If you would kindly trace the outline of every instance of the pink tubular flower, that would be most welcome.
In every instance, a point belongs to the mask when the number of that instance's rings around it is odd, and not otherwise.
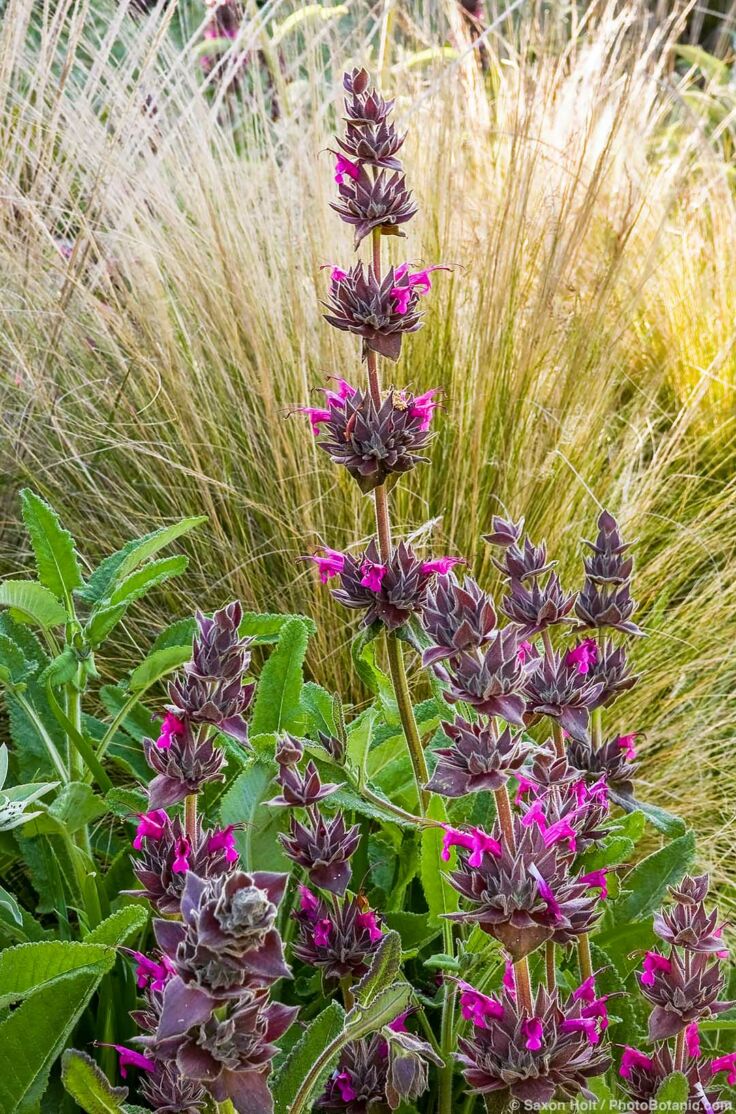
[[[313,931],[313,940],[316,947],[328,947],[330,938],[332,931],[332,925],[329,919],[326,918],[317,922]]]
[[[619,736],[616,741],[620,749],[624,751],[626,758],[630,761],[634,761],[637,756],[637,751],[634,744],[637,737],[637,733],[630,733],[630,734]]]
[[[168,712],[162,721],[159,735],[154,744],[160,749],[169,749],[171,745],[173,737],[183,734],[186,725],[177,716],[170,712]]]
[[[143,989],[150,983],[152,991],[162,991],[168,979],[177,973],[172,962],[166,954],[162,954],[160,963],[139,952],[132,952],[136,962],[136,981],[139,989]]]
[[[529,793],[536,793],[536,784],[521,775],[517,775],[517,790],[514,802],[517,806],[521,803],[522,797]]]
[[[600,869],[588,873],[580,877],[579,881],[586,884],[591,888],[600,888],[600,899],[605,901],[608,897],[607,869]]]
[[[191,853],[191,845],[188,838],[182,837],[176,841],[175,850],[175,857],[171,866],[172,873],[185,873],[190,869],[189,856]]]
[[[232,863],[238,860],[239,855],[235,846],[234,835],[234,825],[229,825],[223,829],[217,829],[211,833],[208,839],[206,847],[208,852],[225,851],[225,856],[227,861]]]
[[[594,977],[592,974],[582,982],[572,993],[572,999],[575,1001],[581,1000],[587,1003],[592,1003],[595,999],[596,995]]]
[[[500,1019],[503,1015],[503,1006],[496,1000],[479,992],[466,982],[458,979],[458,985],[461,991],[460,998],[461,1016],[478,1028],[488,1028],[487,1018]]]
[[[531,827],[535,822],[543,833],[547,829],[547,821],[541,800],[536,800],[523,816],[521,822],[523,826]]]
[[[508,957],[505,961],[504,973],[502,979],[502,984],[511,998],[516,999],[516,988],[513,963]]]
[[[342,155],[337,155],[334,176],[334,181],[341,186],[344,182],[345,174],[354,180],[360,179],[361,170],[359,165],[353,162]]]
[[[391,294],[395,303],[395,310],[399,315],[403,315],[407,313],[411,294],[411,287],[392,287]]]
[[[650,1069],[654,1066],[652,1058],[648,1057],[643,1053],[629,1046],[625,1046],[620,1066],[619,1075],[623,1078],[630,1078],[632,1070],[635,1067],[646,1070]]]
[[[425,431],[429,429],[434,411],[439,404],[433,397],[438,394],[438,388],[432,388],[423,394],[415,398],[410,407],[410,416],[420,419],[420,430]],[[454,559],[447,559],[456,563]]]
[[[596,664],[598,659],[598,648],[594,639],[590,638],[584,640],[566,653],[566,665],[577,665],[579,674],[587,674],[592,666]]]
[[[657,970],[666,971],[671,971],[671,961],[665,957],[655,952],[647,951],[644,959],[642,971],[640,978],[641,983],[646,986],[653,986],[655,981],[655,973]]]
[[[368,931],[371,942],[375,942],[381,938],[382,932],[378,924],[375,911],[368,910],[366,912],[357,914],[356,921],[360,926]]]
[[[330,578],[338,575],[343,571],[345,560],[345,555],[337,551],[324,547],[324,555],[320,556],[315,553],[304,560],[310,560],[314,563],[318,570],[321,582],[325,585]]]
[[[607,1010],[607,1002],[608,996],[605,995],[600,998],[596,998],[583,1008],[582,1015],[585,1018],[592,1018],[596,1019],[600,1022],[599,1031],[602,1032],[608,1027],[609,1021]]]
[[[330,280],[334,283],[339,283],[343,281],[347,278],[348,272],[341,268],[333,264],[330,269]]]
[[[579,1031],[584,1032],[588,1041],[591,1045],[595,1045],[599,1043],[601,1036],[601,1030],[595,1018],[589,1018],[583,1017],[575,1019],[567,1019],[561,1023],[561,1031],[566,1032],[570,1032]]]
[[[698,1024],[694,1022],[685,1027],[685,1042],[688,1056],[695,1058],[700,1057],[701,1051]]]
[[[549,847],[564,840],[568,841],[569,848],[572,853],[577,850],[577,834],[571,825],[568,819],[563,818],[545,829],[542,829],[545,847]]]
[[[306,414],[309,418],[314,436],[318,436],[321,432],[320,425],[323,422],[329,421],[332,415],[329,409],[314,407],[296,407],[296,412]]]
[[[395,278],[400,281],[406,279],[408,285],[394,286],[391,290],[391,294],[395,301],[396,313],[403,314],[407,312],[410,294],[414,291],[421,296],[426,295],[431,288],[430,273],[439,270],[448,270],[452,268],[442,265],[433,265],[416,272],[410,272],[408,263],[404,263],[395,269]]]
[[[111,1045],[100,1045],[100,1047],[111,1047],[115,1049],[119,1057],[119,1066],[120,1074],[123,1079],[127,1078],[127,1068],[131,1066],[141,1070],[149,1072],[155,1070],[156,1065],[155,1061],[136,1051],[121,1045],[113,1044]]]
[[[375,593],[380,591],[383,578],[386,574],[387,570],[387,566],[366,561],[361,568],[362,577],[360,583],[364,587]]]
[[[319,900],[305,885],[300,885],[298,889],[300,904],[300,911],[304,913],[311,919],[316,919],[319,908]]]
[[[349,398],[356,393],[356,388],[340,377],[331,377],[337,385],[337,390],[333,390],[329,388],[323,388],[328,405],[333,406],[340,406]]]
[[[158,809],[148,813],[138,814],[139,822],[133,842],[133,849],[141,850],[143,840],[148,838],[156,840],[161,839],[170,819],[164,809]]]
[[[718,958],[724,960],[728,960],[730,956],[728,949],[725,949],[716,953]],[[725,925],[721,925],[716,929],[714,930],[713,934],[716,938],[721,939]]]
[[[728,1072],[727,1081],[728,1085],[736,1085],[736,1052],[732,1052],[711,1061],[710,1066],[711,1073],[715,1075],[721,1072]]]
[[[517,654],[517,661],[523,666],[528,659],[533,650],[533,646],[531,642],[525,640],[518,645]]]
[[[445,575],[456,565],[464,563],[463,558],[445,557],[437,558],[423,563],[421,567],[422,573],[431,574]]]
[[[481,867],[484,853],[490,853],[497,857],[501,856],[501,847],[499,842],[478,828],[472,828],[469,833],[462,832],[443,823],[445,831],[441,856],[444,861],[449,861],[451,846],[459,846],[471,851],[468,861],[469,867]]]
[[[535,879],[537,883],[537,888],[540,896],[545,902],[549,911],[557,922],[561,916],[561,908],[549,884],[544,880],[535,864],[531,864],[529,871]]]
[[[543,1026],[541,1021],[537,1018],[532,1018],[525,1020],[522,1024],[522,1034],[526,1039],[525,1046],[528,1050],[537,1051],[541,1049],[543,1037]]]
[[[346,1104],[351,1102],[357,1098],[357,1093],[354,1088],[352,1082],[352,1078],[348,1071],[344,1070],[335,1076],[334,1081],[339,1091],[342,1102]]]

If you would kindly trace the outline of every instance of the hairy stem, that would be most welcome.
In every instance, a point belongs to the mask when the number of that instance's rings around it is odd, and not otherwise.
[[[591,719],[593,748],[597,750],[601,747],[603,739],[602,732],[602,708],[597,708],[593,710]]]
[[[555,750],[557,757],[562,758],[565,756],[565,747],[563,729],[559,721],[553,720],[553,735]]]
[[[438,1114],[453,1114],[453,1088],[454,1066],[453,1050],[455,1042],[454,1025],[454,1014],[456,987],[454,983],[446,979],[444,986],[444,998],[442,1011],[440,1041],[440,1054],[443,1060],[443,1067],[439,1069],[439,1081]],[[449,948],[445,945],[448,954],[453,954],[453,941],[450,933]]]
[[[589,938],[587,934],[584,934],[579,937],[578,944],[578,952],[581,978],[582,982],[593,975],[593,969],[591,951]]]
[[[354,1005],[354,999],[351,988],[351,984],[352,980],[349,974],[340,980],[340,984],[345,1010],[350,1011]]]
[[[391,678],[404,733],[414,773],[417,790],[420,815],[425,815],[430,796],[425,786],[429,778],[424,752],[413,709],[404,663],[402,645],[395,635],[387,633],[386,641]]]
[[[185,798],[184,811],[185,831],[190,844],[193,849],[196,845],[197,831],[197,794],[190,794]]]
[[[683,1028],[676,1036],[674,1059],[674,1067],[675,1071],[682,1071],[685,1060],[685,1031]]]
[[[495,791],[494,796],[500,826],[504,837],[510,849],[513,850],[515,846],[514,830],[513,823],[513,816],[507,786],[504,784],[501,788]]]
[[[514,976],[516,989],[520,1006],[532,1017],[533,1012],[533,999],[529,966],[527,956],[514,963]]]
[[[554,941],[547,941],[545,947],[545,963],[547,988],[550,992],[554,990],[556,985],[555,947]]]

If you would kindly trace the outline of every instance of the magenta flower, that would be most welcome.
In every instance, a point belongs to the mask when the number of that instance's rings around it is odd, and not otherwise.
[[[327,403],[331,406],[340,406],[349,398],[356,394],[356,388],[340,377],[331,377],[337,385],[337,390],[334,391],[329,388],[321,388],[324,392]],[[333,268],[333,271],[338,269]]]
[[[445,557],[438,558],[422,563],[421,571],[426,574],[432,574],[445,575],[456,565],[464,563],[463,559],[445,556]]]
[[[672,970],[671,960],[654,952],[648,951],[645,956],[642,971],[640,978],[642,985],[649,986],[653,986],[655,982],[655,973],[657,970],[669,972]]]
[[[368,931],[370,941],[374,942],[380,939],[382,935],[382,931],[378,924],[376,913],[368,909],[366,912],[360,913],[356,916],[356,921],[360,926]]]
[[[535,864],[531,864],[529,871],[535,879],[537,883],[537,889],[541,898],[546,902],[548,910],[557,921],[561,916],[561,908],[550,886],[544,879]]]
[[[352,180],[359,180],[361,173],[361,169],[359,165],[351,161],[342,155],[337,154],[336,157],[334,180],[337,185],[343,185],[346,173]]]
[[[478,1028],[487,1028],[486,1018],[500,1019],[503,1015],[503,1007],[500,1002],[475,990],[470,984],[458,979],[458,985],[461,991],[460,998],[461,1016]]]
[[[525,1020],[522,1024],[522,1034],[526,1038],[525,1047],[531,1051],[537,1051],[541,1049],[544,1032],[542,1022],[537,1018],[531,1018]]]
[[[645,1070],[653,1068],[654,1064],[652,1059],[641,1052],[629,1046],[625,1046],[621,1062],[619,1073],[622,1078],[631,1078],[632,1068],[639,1068]]]
[[[596,641],[592,637],[584,640],[571,649],[566,655],[566,664],[571,665],[577,665],[579,674],[587,674],[592,666],[596,664],[598,660],[598,649]]]
[[[188,837],[182,837],[177,840],[175,848],[175,855],[171,869],[173,873],[186,873],[190,868],[189,857],[191,853],[191,845]]]
[[[723,1072],[728,1072],[727,1081],[728,1085],[736,1085],[736,1052],[732,1052],[711,1061],[710,1065],[710,1069],[713,1075]]]
[[[357,1093],[352,1084],[352,1079],[348,1071],[342,1071],[334,1077],[334,1082],[340,1093],[340,1097],[343,1103],[348,1104],[357,1098]]]
[[[168,712],[162,721],[160,733],[155,745],[162,749],[169,749],[171,745],[174,736],[178,736],[183,734],[185,730],[185,725],[181,719],[171,712]]]
[[[522,798],[529,793],[537,793],[537,788],[534,782],[520,775],[517,779],[517,789],[514,801],[516,805],[522,804]]]
[[[535,650],[531,642],[524,640],[519,644],[517,652],[517,658],[520,664],[523,666]]]
[[[516,988],[513,963],[510,958],[506,958],[505,962],[504,973],[502,979],[502,984],[511,998],[515,1000],[516,994]]]
[[[361,569],[362,576],[360,585],[375,593],[380,592],[383,579],[387,572],[387,566],[369,561],[365,561]]]
[[[501,855],[501,846],[498,841],[478,828],[473,828],[467,833],[454,829],[448,825],[444,824],[442,826],[445,830],[441,855],[444,861],[449,861],[451,847],[459,846],[471,851],[468,861],[469,867],[481,867],[484,853],[489,853],[497,857]]]
[[[430,273],[436,270],[450,270],[451,268],[441,265],[434,265],[414,273],[410,272],[408,263],[404,263],[395,269],[394,275],[397,285],[393,286],[390,292],[395,304],[395,311],[401,315],[406,314],[409,308],[411,295],[416,294],[422,296],[427,294],[431,288]]]
[[[620,736],[616,739],[616,743],[623,752],[629,761],[634,761],[637,756],[637,751],[634,744],[637,737],[637,733],[631,733],[626,735]]]
[[[697,1058],[701,1056],[701,1051],[698,1024],[694,1022],[685,1027],[685,1041],[687,1052],[690,1057]]]
[[[561,1031],[566,1032],[583,1032],[591,1045],[595,1045],[599,1043],[601,1035],[601,1029],[595,1018],[580,1017],[575,1019],[567,1019],[562,1022],[561,1027]]]
[[[315,437],[321,433],[320,424],[331,419],[331,411],[328,409],[312,407],[295,407],[296,412],[306,414],[309,418]]]
[[[153,991],[162,991],[169,978],[176,974],[176,969],[170,958],[164,953],[159,961],[154,960],[139,952],[135,951],[131,953],[136,962],[136,980],[138,988],[142,989],[150,985]]]
[[[131,1066],[143,1071],[151,1072],[155,1070],[156,1066],[155,1061],[136,1051],[121,1045],[114,1044],[110,1045],[105,1045],[101,1044],[100,1047],[111,1047],[115,1049],[119,1057],[119,1066],[120,1074],[123,1079],[127,1078],[127,1068]]]
[[[411,404],[410,409],[410,413],[412,417],[417,417],[421,419],[420,429],[424,431],[428,430],[435,410],[439,404],[433,397],[439,393],[437,388],[432,388],[423,394],[415,398]]]
[[[328,947],[332,930],[332,925],[330,920],[325,918],[316,923],[313,932],[313,940],[316,947]]]
[[[298,889],[300,904],[300,911],[306,915],[310,919],[316,918],[319,910],[319,898],[314,894],[304,885],[300,885]]]
[[[608,896],[607,873],[607,869],[600,869],[588,873],[588,874],[581,876],[579,880],[587,884],[592,888],[599,888],[601,892],[600,897],[601,900],[606,900]]]
[[[592,1003],[596,997],[595,984],[593,974],[582,982],[579,987],[572,992],[572,999],[575,1001],[581,1000],[587,1003]]]
[[[389,1023],[388,1027],[391,1031],[399,1033],[407,1031],[405,1022],[410,1013],[413,1012],[412,1009],[408,1009],[398,1015],[394,1020]]]
[[[393,287],[391,293],[395,303],[395,310],[398,314],[403,315],[407,313],[412,292],[411,287]]]
[[[329,579],[338,575],[343,571],[345,560],[345,555],[328,547],[324,547],[324,555],[319,557],[316,553],[304,559],[312,561],[318,569],[320,579],[323,584],[327,583]]]
[[[207,841],[207,851],[211,853],[224,850],[227,862],[232,863],[237,861],[239,856],[238,852],[235,846],[234,833],[235,825],[228,825],[226,828],[213,831],[210,835]]]
[[[165,810],[157,809],[150,812],[138,815],[139,822],[133,842],[134,850],[140,850],[144,839],[152,839],[157,840],[161,839],[169,822],[169,818]]]
[[[333,283],[339,283],[345,280],[348,276],[348,272],[337,265],[333,264],[322,264],[320,270],[328,268],[330,271],[330,281]]]

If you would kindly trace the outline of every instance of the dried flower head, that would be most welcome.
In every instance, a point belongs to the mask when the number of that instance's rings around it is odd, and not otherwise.
[[[225,763],[225,753],[221,748],[214,745],[211,739],[203,736],[201,729],[193,729],[189,722],[185,720],[183,733],[173,736],[169,748],[162,749],[153,740],[145,739],[143,744],[146,761],[156,774],[148,786],[148,796],[151,809],[160,809],[176,804],[190,794],[197,793],[208,782],[225,780],[221,770]]]
[[[357,556],[346,554],[340,574],[341,588],[333,591],[333,596],[346,607],[366,611],[362,623],[368,627],[374,622],[382,622],[390,631],[398,628],[423,607],[428,587],[436,573],[432,562],[425,562],[415,554],[412,548],[402,541],[394,548],[387,564],[382,564],[375,541],[371,541],[365,551]]]
[[[357,262],[347,271],[341,271],[338,277],[333,270],[328,301],[324,303],[328,311],[324,318],[336,328],[359,335],[364,339],[364,357],[369,349],[394,361],[399,358],[403,334],[416,331],[422,326],[418,306],[421,291],[415,286],[410,285],[407,272],[400,276],[392,266],[381,279],[377,278],[371,266],[365,267],[362,262]]]
[[[298,936],[293,955],[309,966],[322,970],[326,978],[339,980],[347,976],[359,979],[367,972],[371,956],[383,936],[377,915],[359,898],[346,900],[334,907],[302,886],[300,893],[298,907],[293,914],[299,926]]]
[[[658,1041],[674,1036],[691,1023],[708,1018],[730,1008],[731,1003],[717,1000],[725,985],[725,979],[718,962],[701,952],[690,953],[687,961],[674,949],[667,959],[655,953],[647,953],[644,969],[640,979],[641,992],[653,1006],[649,1021],[649,1040]]]
[[[553,653],[543,656],[527,674],[524,689],[529,714],[535,716],[543,715],[558,720],[561,725],[573,738],[585,741],[588,737],[589,713],[601,693],[601,685],[590,681],[587,675],[580,673],[575,663],[569,664],[564,656]]]
[[[295,808],[299,807],[306,808],[315,805],[329,797],[341,787],[333,783],[322,783],[316,765],[310,759],[303,774],[296,767],[281,765],[276,779],[282,790],[281,794],[267,801],[270,806]]]
[[[530,585],[520,580],[512,580],[509,585],[509,593],[504,597],[501,607],[504,614],[520,628],[519,633],[521,638],[526,638],[566,621],[575,603],[575,596],[565,593],[556,574],[551,572],[543,584],[537,579],[532,579]]]

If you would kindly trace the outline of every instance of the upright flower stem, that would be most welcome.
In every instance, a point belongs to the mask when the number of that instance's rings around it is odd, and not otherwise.
[[[557,720],[553,720],[553,735],[555,750],[557,757],[561,758],[565,756],[565,747],[563,729]]]
[[[554,990],[556,985],[555,945],[553,941],[549,940],[545,946],[545,963],[547,988],[550,992]]]
[[[676,1038],[674,1058],[674,1065],[675,1071],[682,1071],[685,1059],[685,1030],[683,1029],[677,1034]]]
[[[579,937],[578,944],[578,953],[581,977],[582,982],[593,975],[593,969],[591,951],[589,938],[587,934],[584,934]]]
[[[186,835],[192,848],[196,845],[197,825],[197,794],[190,794],[185,798],[184,811],[184,818]]]
[[[420,815],[425,815],[430,796],[424,787],[429,779],[423,748],[413,709],[403,657],[403,650],[400,640],[394,635],[387,632],[386,641],[389,670],[416,783]],[[375,489],[375,513],[379,552],[384,565],[390,560],[392,549],[390,515],[388,496],[385,483]],[[373,401],[378,409],[381,405],[381,387],[376,353],[370,349],[367,354],[367,364],[369,388]],[[380,280],[381,270],[381,230],[374,230],[372,234],[372,262],[374,274]]]
[[[512,812],[507,788],[504,784],[500,789],[496,790],[494,794],[499,822],[504,838],[511,849],[515,849],[515,843]],[[531,1017],[533,1010],[533,999],[529,966],[527,956],[514,963],[514,975],[516,988],[520,1003]]]

